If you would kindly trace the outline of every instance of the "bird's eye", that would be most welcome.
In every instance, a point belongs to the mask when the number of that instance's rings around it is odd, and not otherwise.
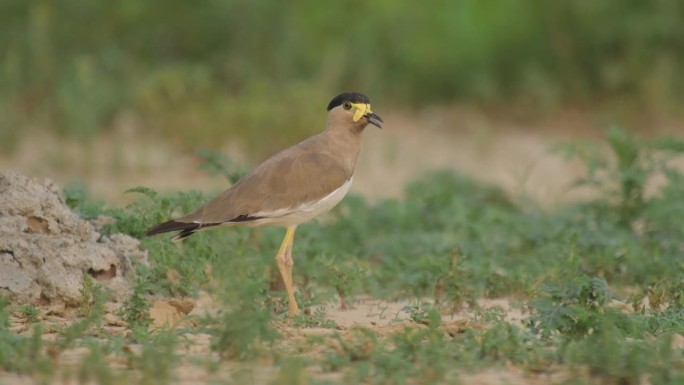
[[[343,104],[343,108],[346,110],[350,110],[352,107],[352,103],[348,101],[345,101]]]

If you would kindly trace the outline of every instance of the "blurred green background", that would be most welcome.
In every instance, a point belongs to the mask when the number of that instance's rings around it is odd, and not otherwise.
[[[367,93],[382,110],[416,111],[425,106],[463,103],[519,109],[533,113],[572,106],[611,106],[648,111],[676,112],[684,94],[684,3],[678,0],[589,0],[567,1],[522,0],[498,1],[477,0],[422,2],[380,0],[372,1],[215,1],[146,0],[88,1],[74,0],[3,0],[0,4],[0,138],[3,150],[10,150],[26,130],[44,130],[85,140],[108,130],[121,115],[134,117],[147,133],[168,138],[186,148],[209,147],[235,137],[255,151],[270,151],[320,129],[320,115],[330,98],[340,91],[357,90]],[[268,144],[258,140],[268,133]]]

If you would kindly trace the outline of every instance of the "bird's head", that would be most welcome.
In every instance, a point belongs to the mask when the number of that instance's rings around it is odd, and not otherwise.
[[[383,121],[381,117],[372,112],[369,98],[361,93],[351,92],[349,93],[343,93],[333,98],[330,102],[327,108],[329,112],[329,118],[337,122],[346,122],[363,128],[370,123],[381,129]]]

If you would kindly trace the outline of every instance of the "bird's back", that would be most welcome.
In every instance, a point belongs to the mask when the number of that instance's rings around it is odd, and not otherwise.
[[[189,215],[178,219],[177,221],[213,224],[219,224],[231,221],[241,222],[281,214],[304,204],[315,202],[333,193],[351,179],[358,152],[349,155],[355,158],[351,162],[348,156],[340,157],[339,153],[341,149],[334,135],[325,131],[294,146],[277,153],[255,168],[230,188]]]

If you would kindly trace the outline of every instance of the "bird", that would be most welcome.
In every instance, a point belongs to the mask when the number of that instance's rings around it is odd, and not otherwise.
[[[249,227],[272,226],[284,227],[286,231],[275,258],[288,298],[288,315],[292,317],[298,314],[299,310],[294,293],[292,275],[293,264],[292,251],[295,232],[298,226],[331,209],[341,201],[350,189],[356,164],[360,153],[363,131],[370,124],[382,129],[383,119],[372,111],[369,98],[360,92],[344,92],[334,97],[327,106],[327,122],[324,130],[300,142],[273,155],[254,168],[226,190],[189,214],[155,225],[146,232],[147,236],[169,232],[178,231],[173,240],[178,241],[188,238],[198,231],[224,226],[245,226]]]

